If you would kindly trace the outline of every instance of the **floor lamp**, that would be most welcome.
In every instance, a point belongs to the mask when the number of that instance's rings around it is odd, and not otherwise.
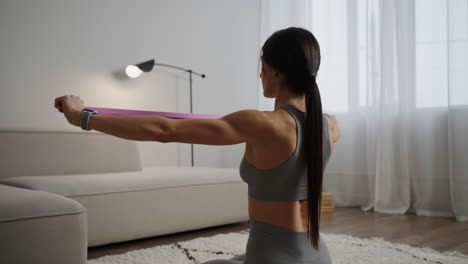
[[[195,72],[191,69],[187,69],[176,66],[166,64],[156,63],[154,59],[140,63],[126,66],[125,72],[128,76],[132,78],[136,78],[140,76],[144,72],[150,72],[156,64],[158,66],[167,67],[177,69],[189,73],[190,95],[190,113],[193,113],[192,90],[192,76],[193,74],[205,79],[206,75]],[[194,165],[194,146],[195,145],[191,144],[191,162],[192,168]]]

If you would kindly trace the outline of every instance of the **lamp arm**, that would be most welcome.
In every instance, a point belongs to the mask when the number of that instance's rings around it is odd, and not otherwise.
[[[166,67],[177,69],[179,69],[179,70],[187,72],[192,73],[199,76],[203,78],[207,77],[206,76],[205,74],[201,74],[193,71],[189,69],[182,68],[180,67],[167,64],[155,63],[154,64],[154,65]]]

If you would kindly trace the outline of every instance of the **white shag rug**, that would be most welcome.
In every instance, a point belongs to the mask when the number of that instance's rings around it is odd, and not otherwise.
[[[441,264],[468,264],[468,256],[464,255],[457,251],[442,253],[429,248],[419,248],[401,244],[391,243],[380,238],[363,239],[345,235],[321,233],[328,246],[332,260],[334,264],[354,263],[359,264],[368,264],[386,263],[393,264],[401,263],[410,264],[428,263]],[[228,259],[240,254],[244,254],[249,233],[246,229],[244,232],[221,234],[209,237],[202,237],[188,241],[182,242],[150,248],[131,251],[123,254],[106,256],[87,261],[87,264],[196,264],[215,259]]]

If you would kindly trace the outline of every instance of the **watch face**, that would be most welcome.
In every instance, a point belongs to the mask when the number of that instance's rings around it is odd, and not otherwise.
[[[85,111],[94,113],[98,113],[98,112],[94,110],[88,109],[84,108],[86,109],[82,109]]]

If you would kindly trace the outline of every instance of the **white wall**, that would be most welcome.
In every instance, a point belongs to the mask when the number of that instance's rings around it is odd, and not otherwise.
[[[237,110],[256,108],[258,75],[257,70],[259,50],[259,1],[204,0],[200,1],[166,0],[125,1],[107,0],[94,1],[90,0],[71,1],[56,0],[7,0],[0,3],[0,127],[10,129],[62,129],[81,130],[68,124],[62,114],[53,107],[54,98],[68,94],[79,95],[87,106],[175,112],[189,112],[189,84],[186,74],[166,68],[155,67],[154,71],[137,79],[121,80],[114,75],[128,64],[140,62],[154,58],[159,62],[190,68],[207,75],[206,79],[194,78],[194,113],[224,115]],[[176,143],[138,142],[144,166],[169,165],[190,166],[190,145]],[[195,146],[195,166],[224,167],[238,167],[244,148],[244,144],[230,146]]]

